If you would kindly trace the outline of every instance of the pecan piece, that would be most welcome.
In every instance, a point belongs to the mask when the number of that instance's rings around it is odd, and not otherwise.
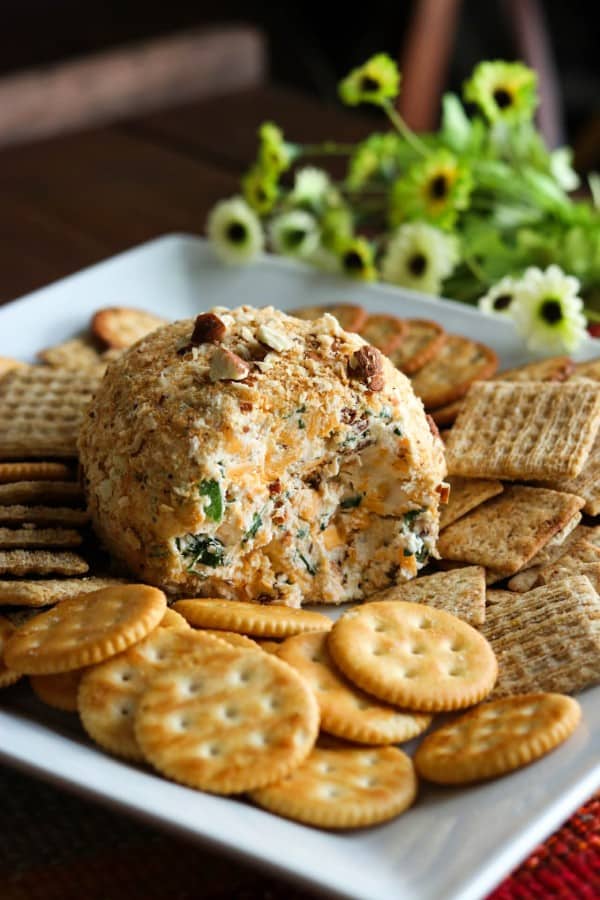
[[[249,365],[238,356],[225,348],[217,347],[214,352],[210,362],[209,376],[211,381],[216,382],[222,380],[230,380],[239,381],[243,380],[248,376],[250,369]]]
[[[383,390],[385,384],[383,370],[383,365],[381,353],[374,347],[367,345],[354,352],[349,362],[349,376],[363,382],[370,391],[375,392]]]
[[[200,314],[196,318],[190,344],[192,346],[199,346],[204,343],[217,343],[221,341],[226,331],[226,327],[223,321],[217,315],[210,313]]]

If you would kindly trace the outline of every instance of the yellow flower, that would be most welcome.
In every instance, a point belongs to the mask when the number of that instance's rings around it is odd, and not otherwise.
[[[258,156],[258,160],[262,169],[276,176],[287,170],[298,153],[298,149],[295,145],[285,142],[282,130],[272,122],[266,122],[261,125],[259,131],[260,142]]]
[[[397,225],[403,222],[418,219],[448,230],[452,228],[460,211],[468,207],[473,181],[470,171],[446,150],[442,150],[414,164],[405,175],[397,180],[392,188],[389,219],[392,225]]]
[[[357,280],[368,281],[376,280],[377,274],[374,258],[374,249],[365,238],[356,237],[341,243],[338,252],[342,270],[347,275]]]
[[[381,53],[375,55],[360,67],[354,69],[339,85],[339,93],[342,101],[348,105],[354,106],[363,103],[370,103],[380,106],[384,106],[398,95],[401,77],[396,64],[387,54]]]
[[[260,215],[266,215],[271,211],[278,197],[277,177],[274,173],[264,169],[260,164],[255,164],[242,179],[241,184],[244,197],[249,206]]]
[[[478,106],[491,123],[501,120],[515,122],[531,119],[537,105],[537,77],[535,72],[521,63],[509,63],[501,61],[483,62],[477,65],[470,79],[464,86],[464,97]]]
[[[359,144],[350,158],[346,183],[351,190],[358,190],[374,176],[382,175],[388,178],[393,176],[397,169],[397,156],[401,139],[395,132],[382,133],[375,133]]]

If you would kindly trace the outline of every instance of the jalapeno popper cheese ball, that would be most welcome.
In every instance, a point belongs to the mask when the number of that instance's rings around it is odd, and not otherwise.
[[[193,320],[176,322],[145,337],[109,367],[81,431],[80,452],[93,523],[109,550],[143,580],[160,586],[171,594],[222,597],[299,606],[304,602],[339,602],[361,599],[392,584],[413,577],[435,550],[438,528],[438,505],[445,468],[442,445],[431,429],[407,378],[359,336],[344,332],[332,316],[304,322],[271,308],[240,307],[231,311],[220,307]]]

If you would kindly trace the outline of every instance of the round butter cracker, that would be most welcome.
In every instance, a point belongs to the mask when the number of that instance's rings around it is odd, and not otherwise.
[[[449,711],[473,705],[483,699],[493,688],[497,675],[497,663],[492,648],[480,632],[450,613],[421,604],[402,601],[380,601],[349,610],[335,623],[328,640],[328,647],[334,661],[346,676],[365,691],[389,703],[424,712]]]

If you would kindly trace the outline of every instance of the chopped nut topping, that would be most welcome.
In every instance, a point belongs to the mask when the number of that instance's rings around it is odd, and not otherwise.
[[[197,315],[191,339],[191,346],[198,346],[204,343],[217,343],[221,341],[226,331],[226,327],[224,323],[214,312]]]
[[[369,346],[365,346],[354,352],[349,362],[349,376],[357,379],[363,382],[370,391],[377,392],[383,389],[385,384],[383,372],[383,366],[381,353],[375,347]]]
[[[451,487],[449,483],[445,482],[441,482],[441,483],[437,485],[436,490],[440,496],[440,503],[444,505],[448,503],[450,495]]]
[[[250,369],[249,365],[237,355],[226,349],[221,347],[217,347],[214,352],[210,362],[209,376],[211,381],[230,380],[239,381],[243,380],[248,376]]]
[[[257,330],[256,335],[259,341],[277,352],[281,352],[289,349],[293,346],[293,342],[283,333],[263,323]]]

